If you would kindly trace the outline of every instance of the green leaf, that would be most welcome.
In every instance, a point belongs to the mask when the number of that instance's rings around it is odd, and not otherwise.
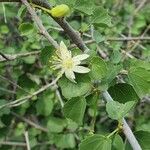
[[[65,4],[69,6],[71,10],[72,9],[73,9],[76,2],[76,0],[55,0],[57,4]]]
[[[136,131],[141,131],[139,130],[143,131],[147,131],[150,132],[150,120],[148,119],[148,115],[146,118],[145,115],[140,114],[143,116],[141,117],[140,117],[135,120],[136,122],[135,121],[136,125]],[[148,105],[147,107],[149,107]],[[143,111],[143,110],[142,109],[142,111]]]
[[[143,68],[138,67],[140,68],[131,68],[129,71],[128,76],[130,84],[134,86],[133,87],[140,98],[141,98],[147,94],[150,94],[150,71],[147,70]]]
[[[35,50],[41,49],[41,43],[38,41],[33,43],[30,45],[31,50],[32,49],[37,49]]]
[[[95,39],[96,43],[99,43],[105,40],[104,36],[101,36],[103,35],[99,32],[95,30],[94,31],[93,35],[94,37],[94,41]]]
[[[108,11],[102,7],[96,7],[94,11],[92,16],[91,17],[91,22],[99,26],[111,26],[111,18],[108,14]]]
[[[118,50],[114,50],[112,56],[111,54],[111,59],[112,63],[117,64],[122,60],[122,53]]]
[[[32,150],[38,143],[38,142],[36,138],[37,137],[30,137],[29,135],[29,139]]]
[[[34,82],[38,85],[40,85],[41,82],[40,77],[40,76],[28,73],[27,74],[28,78]]]
[[[0,28],[0,33],[5,34],[9,33],[9,28],[5,25],[1,25]]]
[[[46,65],[47,64],[48,64],[50,59],[54,52],[54,50],[51,46],[47,46],[43,49],[42,50],[40,54],[40,58],[42,63]]]
[[[111,139],[105,137],[101,135],[96,134],[94,135],[93,135],[89,137],[88,137],[84,140],[83,140],[79,146],[79,150],[111,150],[111,143],[112,143]]]
[[[8,107],[4,107],[0,109],[0,117],[6,114],[6,115],[10,113],[10,109]],[[3,105],[7,104],[7,101],[2,99],[0,99],[0,107]]]
[[[0,128],[4,128],[5,126],[5,125],[1,120],[0,118]]]
[[[77,98],[74,98],[70,100],[67,102],[66,103],[63,109],[65,117],[69,118],[70,119],[71,119],[76,122],[80,125],[82,124],[85,111],[86,107],[86,102],[85,98],[75,97]]]
[[[133,68],[137,67],[138,68],[143,68],[147,70],[150,70],[150,62],[149,62],[142,60],[136,59],[132,59],[128,62],[130,62],[130,67]],[[148,49],[145,50],[148,51]],[[148,58],[148,55],[147,56]]]
[[[67,119],[67,129],[72,132],[73,132],[78,128],[78,124],[70,119]]]
[[[113,139],[112,146],[112,150],[124,150],[124,146],[125,146],[123,141],[121,137],[121,135],[120,137],[117,133]]]
[[[85,94],[89,91],[90,91],[91,87],[91,84],[89,76],[84,74],[84,75],[79,74],[81,75],[76,75],[76,82],[78,83],[74,83],[70,81],[66,78],[64,76],[60,79],[58,83],[61,88],[63,96],[68,99],[72,99],[70,98],[81,96]]]
[[[136,132],[135,131],[135,135],[138,141],[142,148],[142,150],[149,150],[150,148],[150,140],[149,142],[150,138],[150,132],[140,131]]]
[[[84,22],[81,23],[80,31],[83,32],[83,33],[88,31],[89,29],[89,24],[88,24]]]
[[[21,33],[21,35],[27,35],[32,34],[33,30],[34,32],[34,28],[33,24],[29,23],[22,23],[21,25],[20,23],[19,30]]]
[[[36,83],[31,80],[26,74],[22,74],[24,75],[19,76],[18,81],[18,85],[20,86],[25,90],[31,92],[31,93],[35,91],[37,87],[36,88]],[[18,88],[17,97],[18,98],[19,98],[23,96],[25,94],[23,90],[19,89]]]
[[[143,15],[137,15],[135,19],[133,24],[133,28],[131,28],[131,33],[137,35],[141,32],[143,27],[146,25],[146,21]]]
[[[21,136],[25,131],[25,124],[21,122],[19,124],[18,122],[16,129],[15,127],[15,131],[14,134],[15,132],[15,136]]]
[[[112,64],[108,63],[107,66],[108,66],[108,70],[106,75],[103,81],[101,81],[107,83],[105,84],[110,84],[114,78],[115,78],[122,68],[122,65],[115,65],[111,63]]]
[[[67,125],[66,120],[58,118],[57,118],[52,117],[48,119],[47,126],[49,132],[59,133],[63,131],[63,130],[66,126]]]
[[[94,9],[94,5],[93,1],[85,0],[76,0],[76,2],[75,9],[80,11],[88,15],[91,15],[92,14]]]
[[[106,106],[106,110],[110,118],[112,119],[121,121],[122,118],[126,116],[128,112],[132,109],[135,104],[135,102],[133,101],[126,102],[125,104],[120,103],[116,101],[111,101],[107,102]]]
[[[32,136],[33,137],[41,134],[42,131],[35,128],[30,128],[28,129],[29,135],[30,136]]]
[[[33,64],[35,61],[36,60],[36,56],[27,56],[29,57],[22,58],[26,64]]]
[[[124,83],[120,83],[118,84],[113,85],[115,86],[111,86],[108,90],[108,91],[114,100],[120,102],[120,103],[124,103],[130,101],[136,101],[134,102],[138,101],[139,98],[136,93],[132,86],[128,84]]]
[[[91,107],[96,105],[97,100],[99,100],[99,94],[98,94],[95,92],[87,96],[86,97],[87,105],[91,106]]]
[[[73,134],[69,133],[67,134],[58,134],[54,136],[54,143],[55,143],[57,147],[65,149],[66,148],[74,148],[75,146],[75,139]]]
[[[100,80],[106,76],[107,72],[107,64],[99,57],[93,57],[90,62],[91,68],[90,74],[92,79],[96,80]]]
[[[26,11],[26,7],[23,5],[22,4],[18,11],[17,16],[18,18],[22,20],[22,19],[24,16]]]
[[[51,94],[51,92],[48,92],[39,97],[37,102],[36,105],[37,114],[39,115],[48,116],[51,114],[53,107],[54,103],[53,105],[53,100],[54,96],[55,95]]]

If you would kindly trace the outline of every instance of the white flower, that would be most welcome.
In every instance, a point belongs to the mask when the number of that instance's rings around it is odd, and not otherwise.
[[[87,73],[91,70],[90,69],[82,66],[80,66],[82,60],[84,60],[88,58],[90,56],[87,54],[83,54],[72,57],[71,51],[69,51],[63,41],[61,41],[60,46],[56,53],[57,53],[57,57],[53,57],[54,59],[55,60],[49,62],[52,62],[53,66],[52,66],[56,71],[56,69],[60,69],[61,70],[61,74],[65,74],[66,77],[70,80],[74,82],[75,82],[75,76],[74,72],[81,73]]]

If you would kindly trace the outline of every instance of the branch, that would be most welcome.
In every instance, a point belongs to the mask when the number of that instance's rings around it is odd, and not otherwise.
[[[87,46],[85,44],[80,36],[80,34],[71,27],[65,19],[56,19],[58,18],[54,19],[63,29],[67,34],[69,37],[73,42],[73,43],[77,45],[77,47],[83,51],[84,51],[88,52],[89,50]]]
[[[57,50],[59,47],[58,43],[51,37],[43,25],[41,20],[39,18],[34,10],[29,4],[27,1],[28,0],[21,0],[23,4],[27,7],[27,9],[31,15],[33,19],[37,25],[41,34],[53,45]]]
[[[143,38],[146,33],[150,30],[150,24],[149,24],[140,37]],[[138,40],[136,42],[130,50],[130,52],[134,50],[139,44],[139,43],[142,41]]]
[[[57,78],[50,83],[44,86],[32,94],[26,96],[11,102],[5,104],[0,106],[0,110],[1,109],[5,107],[15,107],[22,104],[28,100],[29,99],[30,99],[35,96],[41,93],[46,90],[50,87],[56,84],[56,83],[60,77],[59,75]]]
[[[26,144],[27,150],[31,150],[30,146],[29,137],[28,131],[25,131],[24,135],[25,137]]]
[[[132,15],[136,15],[144,5],[147,1],[148,0],[142,0],[138,7],[134,10],[134,14]]]
[[[4,80],[8,82],[14,86],[15,86],[19,89],[23,91],[28,94],[30,94],[30,93],[22,88],[22,87],[15,83],[11,80],[1,75],[0,74],[0,78],[3,80]]]
[[[134,150],[142,150],[142,149],[139,144],[134,135],[130,128],[125,119],[123,119],[123,131],[126,137],[131,145],[133,149]],[[104,97],[106,101],[113,101],[112,97],[110,95],[106,90],[103,94]]]
[[[16,142],[12,141],[0,141],[0,145],[6,145],[13,146],[26,147],[26,143],[24,142],[18,142],[14,141]],[[37,143],[36,146],[46,145],[50,145],[52,144],[48,141],[41,143]]]
[[[6,58],[7,56],[7,59],[3,58],[5,57],[0,56],[0,62],[10,61],[20,58],[29,56],[33,55],[37,55],[42,51],[34,51],[32,52],[23,53],[17,54],[12,54],[14,55],[8,54],[4,54]]]
[[[17,118],[25,122],[31,126],[33,126],[35,128],[40,130],[44,132],[48,132],[48,129],[43,127],[38,124],[37,124],[26,118],[17,114],[16,113],[11,111],[12,116],[13,115]]]
[[[0,51],[0,56],[6,60],[10,60],[9,59],[6,55],[1,52]]]
[[[56,94],[60,103],[61,107],[63,108],[64,107],[64,103],[62,99],[61,95],[58,89],[56,89]]]
[[[26,143],[21,142],[17,142],[5,141],[0,141],[0,145],[6,145],[15,146],[26,147]]]
[[[130,37],[120,38],[113,37],[105,39],[108,41],[132,41],[132,40],[136,41],[141,40],[139,41],[148,40],[149,42],[150,38],[150,37]]]

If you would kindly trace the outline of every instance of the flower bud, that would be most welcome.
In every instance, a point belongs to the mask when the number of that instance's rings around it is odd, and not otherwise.
[[[67,5],[63,4],[59,5],[58,5],[50,10],[51,15],[54,17],[59,18],[64,17],[69,14],[70,10],[70,9]]]

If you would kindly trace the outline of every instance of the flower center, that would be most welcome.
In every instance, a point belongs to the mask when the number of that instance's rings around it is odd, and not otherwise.
[[[73,64],[74,64],[72,59],[71,58],[69,59],[64,60],[63,65],[63,66],[65,69],[69,69],[73,68]]]

